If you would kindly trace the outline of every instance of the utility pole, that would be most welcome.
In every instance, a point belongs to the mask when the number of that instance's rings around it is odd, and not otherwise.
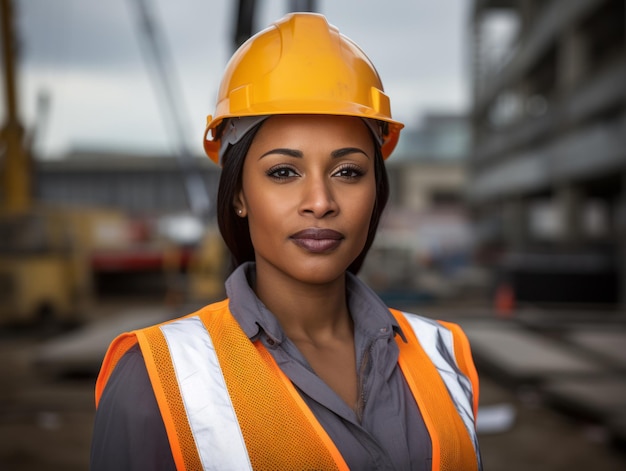
[[[247,39],[251,37],[254,31],[254,24],[256,8],[256,0],[239,0],[235,20],[235,29],[233,35],[233,50],[235,50],[244,43]]]
[[[13,6],[11,0],[1,0],[1,17],[6,111],[6,119],[0,132],[0,138],[2,157],[0,171],[2,199],[1,208],[11,211],[24,211],[32,204],[32,165],[31,158],[24,145],[24,130],[19,120],[18,113],[18,103],[16,85],[15,50],[15,36],[13,26]]]
[[[290,4],[289,9],[293,12],[317,12],[317,0],[290,0]]]

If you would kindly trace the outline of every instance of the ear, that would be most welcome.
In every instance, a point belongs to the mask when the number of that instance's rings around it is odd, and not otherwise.
[[[247,215],[247,206],[244,194],[242,189],[235,195],[233,202],[233,206],[236,213],[240,217],[245,218]]]

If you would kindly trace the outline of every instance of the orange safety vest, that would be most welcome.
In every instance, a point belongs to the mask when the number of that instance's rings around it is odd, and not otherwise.
[[[292,384],[260,341],[251,342],[232,315],[226,300],[211,305],[185,317],[121,335],[113,341],[105,357],[96,385],[96,408],[108,380],[120,358],[138,341],[165,426],[177,470],[274,469],[349,469],[339,451]],[[466,337],[458,326],[391,310],[407,339],[407,343],[395,336],[400,351],[398,362],[417,403],[431,438],[433,470],[477,470],[481,467],[474,422],[478,406],[478,379]]]

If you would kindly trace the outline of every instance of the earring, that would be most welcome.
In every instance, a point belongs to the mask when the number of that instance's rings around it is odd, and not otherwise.
[[[243,211],[241,210],[243,209],[238,209],[237,212],[237,214],[241,216]]]

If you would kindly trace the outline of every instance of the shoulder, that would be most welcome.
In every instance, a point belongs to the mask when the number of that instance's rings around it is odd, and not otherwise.
[[[416,336],[432,334],[441,334],[449,331],[452,336],[457,329],[461,329],[455,324],[427,317],[422,315],[390,308],[389,310],[403,328],[410,327]]]
[[[103,392],[99,407],[113,408],[119,411],[130,414],[145,414],[147,409],[152,409],[147,407],[150,403],[149,399],[154,396],[142,353],[137,343],[120,358],[115,367]]]
[[[452,357],[458,360],[470,354],[469,343],[465,334],[459,325],[455,323],[430,318],[412,313],[389,309],[397,320],[403,330],[404,334],[407,335],[407,330],[413,334],[420,345],[424,348],[431,354],[441,355],[446,350]]]
[[[125,343],[125,339],[130,336],[135,343],[139,343],[138,353],[144,356],[149,360],[150,357],[149,346],[167,330],[178,329],[185,325],[187,329],[209,322],[222,322],[230,312],[229,305],[229,298],[224,300],[205,306],[195,311],[183,316],[173,318],[164,322],[147,326],[129,333],[123,334],[114,340],[109,349],[117,353],[118,358],[129,346]]]
[[[230,313],[230,299],[226,298],[226,299],[210,304],[200,308],[195,311],[183,316],[172,319],[163,323],[148,327],[147,329],[153,329],[181,322],[194,318],[206,319],[217,318],[221,318],[225,315]]]
[[[118,361],[104,390],[97,410],[94,424],[91,455],[91,469],[96,470],[121,469],[138,469],[171,470],[175,469],[164,425],[148,375],[142,354],[138,345],[133,345]]]
[[[459,384],[463,384],[462,393],[466,395],[472,410],[475,418],[478,410],[479,390],[479,380],[477,371],[473,361],[470,345],[466,335],[458,324],[446,321],[436,320],[422,316],[390,309],[392,313],[396,318],[408,340],[417,343],[430,359],[442,376],[449,390],[455,390]],[[450,378],[458,378],[458,381],[450,382]]]
[[[464,390],[469,397],[475,417],[478,409],[479,385],[478,373],[473,361],[470,344],[466,335],[458,324],[446,321],[436,320],[405,312],[391,310],[403,329],[410,330],[417,342],[428,355],[439,371],[448,373],[452,375],[461,375],[460,381],[467,385]],[[449,388],[455,386],[448,384]]]

